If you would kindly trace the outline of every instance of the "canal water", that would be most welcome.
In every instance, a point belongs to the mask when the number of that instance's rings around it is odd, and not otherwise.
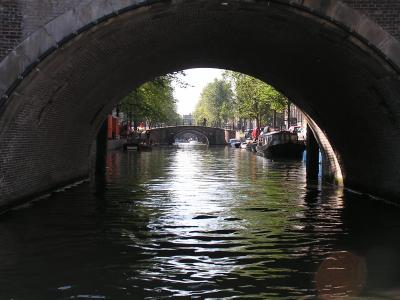
[[[58,192],[46,198],[0,216],[0,299],[244,299],[316,299],[345,299],[347,295],[357,297],[351,299],[400,299],[400,210],[396,207],[339,188],[306,182],[303,162],[271,161],[243,150],[226,147],[185,147],[154,150],[150,152],[113,152],[108,155],[106,176],[96,184],[87,182]]]

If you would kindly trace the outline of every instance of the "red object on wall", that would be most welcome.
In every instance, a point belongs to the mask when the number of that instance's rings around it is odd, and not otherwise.
[[[108,139],[114,139],[118,137],[120,133],[119,123],[119,119],[111,115],[108,115]]]
[[[112,132],[113,134],[113,119],[112,115],[108,115],[108,139],[112,139],[113,137]]]
[[[255,128],[254,128],[251,135],[253,139],[257,139],[260,133],[260,129],[257,127]]]

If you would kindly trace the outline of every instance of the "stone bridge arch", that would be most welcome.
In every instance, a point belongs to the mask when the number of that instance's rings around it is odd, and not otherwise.
[[[175,141],[180,138],[184,137],[184,136],[189,134],[194,136],[197,137],[197,141],[201,142],[205,144],[209,145],[209,141],[207,136],[203,133],[199,131],[191,130],[182,130],[184,131],[177,132],[174,136]]]
[[[89,166],[88,161],[92,142],[106,115],[117,102],[133,88],[154,77],[168,72],[194,67],[216,67],[230,69],[253,75],[273,85],[288,96],[317,124],[332,146],[343,171],[345,185],[395,199],[400,199],[400,132],[400,86],[399,82],[400,50],[399,41],[373,21],[340,1],[288,1],[282,0],[260,1],[230,0],[225,1],[205,0],[193,1],[97,0],[86,1],[38,28],[0,62],[0,193],[1,205],[5,205],[87,175]]]
[[[152,129],[150,131],[150,139],[154,142],[158,144],[165,145],[172,144],[178,136],[187,133],[191,133],[199,136],[204,139],[207,144],[212,145],[226,145],[230,138],[235,138],[235,131],[218,128],[209,127],[201,126],[175,126],[173,127],[168,127]]]

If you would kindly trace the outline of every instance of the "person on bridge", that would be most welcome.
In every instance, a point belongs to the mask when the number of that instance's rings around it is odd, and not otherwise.
[[[205,128],[207,124],[207,120],[205,117],[203,120],[203,125]]]

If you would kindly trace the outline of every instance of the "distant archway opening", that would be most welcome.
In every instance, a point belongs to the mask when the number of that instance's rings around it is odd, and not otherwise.
[[[204,144],[209,145],[209,140],[205,134],[195,130],[184,130],[179,132],[174,135],[174,139],[175,143],[181,142],[182,143],[189,143],[191,142]]]

